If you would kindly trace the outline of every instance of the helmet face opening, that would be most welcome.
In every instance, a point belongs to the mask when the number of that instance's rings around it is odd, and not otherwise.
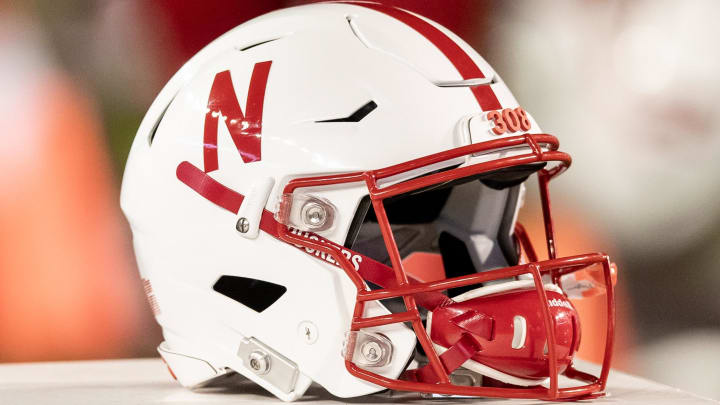
[[[518,264],[519,259],[517,242],[513,236],[516,215],[520,205],[521,184],[531,175],[546,166],[545,162],[482,173],[437,184],[386,199],[383,203],[388,220],[406,272],[419,279],[427,281],[448,277],[461,276],[495,268]],[[391,264],[375,211],[369,210],[371,203],[369,196],[365,196],[360,203],[350,226],[344,246],[366,255],[387,265]],[[457,295],[470,287],[450,291],[450,295]]]
[[[613,324],[608,322],[605,361],[599,377],[587,374],[572,368],[572,356],[576,352],[580,336],[579,316],[560,286],[562,277],[594,265],[602,266],[602,278],[607,291],[608,319],[612,319],[613,301],[610,261],[603,253],[556,259],[547,187],[549,180],[569,166],[570,156],[557,151],[557,140],[552,136],[527,134],[458,148],[375,171],[290,180],[283,191],[287,194],[303,188],[360,181],[367,183],[371,208],[360,204],[344,248],[362,258],[360,267],[339,254],[331,242],[278,228],[279,237],[288,242],[313,249],[334,257],[359,289],[351,330],[355,338],[347,340],[346,353],[358,353],[357,345],[373,348],[370,357],[382,352],[381,337],[357,338],[364,329],[401,322],[412,325],[428,363],[404,372],[397,380],[375,374],[372,368],[353,357],[346,357],[346,367],[351,374],[387,388],[440,394],[557,399],[591,395],[604,389],[609,368]],[[540,262],[522,227],[514,223],[518,185],[534,172],[538,173],[545,220],[549,259]],[[508,232],[517,256],[507,255],[498,247],[499,233],[507,231],[507,220],[489,227],[487,220],[475,223],[472,216],[483,211],[483,204],[471,204],[473,212],[458,212],[451,201],[484,194],[494,197],[494,206],[504,219],[512,204],[512,231]],[[457,158],[508,149],[520,152],[496,159],[474,161],[469,157],[464,164],[382,187],[377,186],[378,180],[422,167]],[[478,265],[469,252],[477,247],[468,236],[492,235],[491,244],[496,246],[499,263]],[[495,382],[494,387],[453,384],[454,371],[470,370]],[[390,308],[393,314],[367,318],[362,315],[366,302],[381,300]],[[587,384],[570,388],[558,388],[559,375],[580,380]],[[424,261],[412,260],[416,254],[425,254]],[[520,251],[528,261],[519,265]],[[559,163],[549,169],[545,168],[548,162]]]

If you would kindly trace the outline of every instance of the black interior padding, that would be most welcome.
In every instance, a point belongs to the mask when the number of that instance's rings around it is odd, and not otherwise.
[[[451,187],[445,187],[419,193],[410,193],[386,199],[383,203],[388,219],[391,224],[419,224],[432,222],[437,219],[452,191]],[[376,214],[374,210],[369,210],[365,219],[367,221],[377,222]]]
[[[352,248],[356,240],[361,227],[372,204],[369,195],[365,195],[361,200],[357,208],[354,216],[349,228],[344,245],[347,248]],[[374,210],[373,213],[374,216]]]
[[[514,229],[510,229],[513,225],[513,219],[518,200],[520,193],[520,187],[518,184],[509,190],[504,213],[498,230],[497,241],[500,248],[509,266],[517,265],[519,261],[519,257],[515,239],[513,237]]]
[[[213,290],[234,300],[248,307],[257,312],[263,312],[280,298],[288,289],[284,286],[257,279],[226,275],[222,275],[213,286]]]
[[[433,223],[427,224],[403,224],[391,225],[391,228],[395,242],[401,257],[405,257],[414,252],[419,251],[428,251],[432,246],[437,237],[437,232]],[[390,257],[385,245],[383,236],[376,222],[367,222],[362,227],[352,247],[351,248],[356,251],[387,265],[391,265]]]
[[[361,199],[352,221],[345,241],[344,246],[348,248],[353,248],[354,245],[360,230],[366,223],[371,222],[377,223],[377,218],[374,209],[370,209],[372,205],[369,195],[366,195]],[[436,170],[419,177],[450,170],[460,166],[458,165],[455,165],[437,170]],[[391,205],[393,199],[401,198],[403,196],[398,196],[384,201],[386,212],[388,201]],[[420,193],[424,190],[417,190],[406,194],[405,197]],[[438,211],[434,218],[426,222],[430,222],[438,217],[440,211]],[[435,185],[431,188],[438,188],[440,185]]]
[[[521,184],[532,174],[546,166],[547,162],[542,162],[540,163],[536,163],[518,166],[514,166],[497,170],[489,173],[485,173],[480,179],[484,185],[497,190],[501,190],[509,187],[513,187]]]
[[[476,273],[476,271],[466,245],[463,241],[446,232],[441,232],[438,241],[446,276],[448,278],[456,277]],[[448,296],[453,297],[465,292],[482,286],[481,283],[467,286],[454,288],[448,290]]]

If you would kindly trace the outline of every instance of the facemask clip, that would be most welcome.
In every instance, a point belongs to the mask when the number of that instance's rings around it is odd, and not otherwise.
[[[332,230],[336,222],[337,208],[327,199],[310,195],[297,193],[282,194],[275,217],[277,221],[287,226],[295,228],[300,230],[314,232],[322,232]]]

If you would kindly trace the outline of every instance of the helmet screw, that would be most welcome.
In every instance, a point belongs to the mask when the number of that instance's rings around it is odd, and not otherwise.
[[[240,217],[236,224],[236,229],[241,233],[247,233],[249,230],[250,225],[248,219],[244,217]]]
[[[308,321],[303,321],[298,325],[297,332],[304,342],[309,345],[314,344],[318,339],[318,330],[316,326],[312,322]]]
[[[327,219],[327,215],[326,210],[323,206],[315,202],[310,202],[305,204],[302,208],[303,220],[306,225],[313,228],[319,228],[326,224]]]
[[[256,374],[261,375],[268,373],[270,369],[270,359],[266,353],[260,350],[256,350],[251,353],[248,358],[249,360],[249,366]]]
[[[383,350],[381,346],[377,342],[373,341],[367,341],[362,344],[361,348],[361,352],[364,358],[367,362],[372,364],[377,363],[381,360],[383,354]]]

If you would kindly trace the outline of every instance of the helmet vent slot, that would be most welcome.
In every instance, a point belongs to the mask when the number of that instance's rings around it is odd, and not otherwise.
[[[359,122],[377,108],[377,104],[372,100],[367,103],[359,108],[347,117],[338,118],[334,119],[330,119],[315,121],[318,123],[347,122]]]
[[[257,312],[262,312],[275,303],[288,289],[284,286],[257,279],[236,276],[222,275],[213,286],[213,290],[244,305]]]
[[[277,40],[281,38],[273,38],[271,39],[265,40],[248,45],[241,48],[236,48],[241,52],[246,51],[252,48],[269,43]]]

